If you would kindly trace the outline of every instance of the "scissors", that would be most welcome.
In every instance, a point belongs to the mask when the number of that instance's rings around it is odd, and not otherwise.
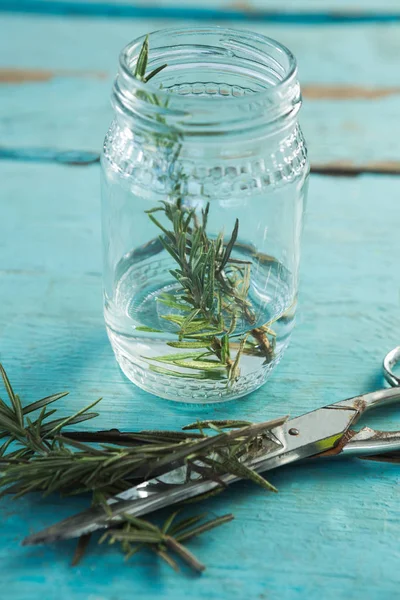
[[[366,426],[358,432],[352,428],[363,414],[372,409],[385,406],[400,401],[400,378],[394,374],[393,369],[400,360],[400,345],[387,354],[383,363],[384,377],[392,387],[365,394],[338,402],[288,420],[278,419],[274,422],[269,422],[267,431],[261,429],[264,441],[260,452],[244,463],[258,472],[264,472],[297,461],[312,457],[363,456],[400,451],[400,431],[388,432],[376,431]],[[237,481],[241,478],[228,473],[220,476],[218,480],[212,480],[196,475],[196,479],[188,481],[186,467],[182,466],[160,477],[145,481],[109,499],[109,510],[99,507],[95,507],[68,518],[40,532],[26,538],[23,544],[36,544],[53,542],[58,540],[79,537],[121,522],[124,515],[139,516],[210,492],[222,484],[228,485]]]

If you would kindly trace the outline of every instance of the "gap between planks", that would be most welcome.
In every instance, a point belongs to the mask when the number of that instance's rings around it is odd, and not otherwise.
[[[98,18],[157,18],[189,20],[259,21],[294,25],[315,24],[315,25],[353,23],[388,23],[400,21],[400,11],[387,12],[358,10],[350,11],[331,10],[305,11],[282,11],[253,7],[244,0],[235,2],[225,8],[211,7],[184,7],[177,2],[170,6],[156,6],[150,1],[148,5],[138,4],[126,4],[115,2],[93,2],[54,0],[44,2],[40,0],[2,0],[0,7],[0,12],[5,12],[48,15],[58,16],[62,15]]]
[[[82,167],[100,163],[100,155],[98,152],[84,151],[64,151],[51,148],[12,148],[0,147],[0,160],[6,160],[24,162],[51,163]],[[323,163],[312,162],[311,166],[311,173],[330,176],[352,177],[364,174],[373,174],[400,175],[400,161],[384,161],[368,162],[359,164],[349,161],[338,161]]]

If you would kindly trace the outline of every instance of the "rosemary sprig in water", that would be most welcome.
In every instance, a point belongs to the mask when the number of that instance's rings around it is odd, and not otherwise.
[[[181,189],[186,178],[178,168],[175,186],[169,200],[146,212],[153,223],[161,232],[159,240],[177,265],[169,271],[179,286],[173,293],[160,294],[158,301],[171,310],[161,317],[177,329],[178,341],[167,344],[175,348],[185,349],[185,352],[146,358],[153,372],[178,377],[197,379],[227,379],[232,385],[240,375],[240,360],[243,353],[261,357],[268,363],[273,359],[275,334],[269,324],[255,328],[256,316],[249,298],[252,262],[233,258],[232,254],[239,233],[239,221],[237,218],[229,240],[225,242],[223,230],[214,239],[207,235],[207,224],[210,207],[209,202],[201,212],[201,220],[195,210],[186,206]],[[146,82],[168,65],[162,65],[146,75],[149,53],[148,37],[146,36],[133,73],[137,79]],[[155,136],[156,143],[170,149],[175,147],[174,160],[178,158],[182,147],[179,133],[171,132],[167,135]],[[140,91],[151,103],[161,105],[156,93]],[[245,322],[249,328],[248,333],[236,334],[238,322]],[[150,331],[148,327],[138,327],[139,330]],[[158,120],[164,122],[164,118],[158,115]]]
[[[106,510],[111,510],[106,502],[109,497],[150,477],[160,476],[180,466],[187,466],[187,476],[203,477],[219,481],[221,474],[230,473],[249,479],[268,490],[277,491],[270,483],[246,465],[247,460],[262,450],[264,432],[277,425],[277,421],[257,425],[241,421],[206,421],[189,424],[186,429],[199,431],[147,431],[122,433],[117,430],[97,432],[71,432],[65,428],[98,416],[90,410],[99,400],[67,418],[51,418],[57,410],[48,408],[50,404],[65,396],[66,392],[49,396],[24,407],[19,397],[14,391],[1,364],[0,371],[10,402],[0,399],[0,437],[5,440],[0,449],[0,496],[12,495],[16,498],[32,492],[40,492],[46,495],[56,492],[66,495],[92,493],[94,503],[104,505]],[[123,551],[129,557],[142,548],[150,548],[175,568],[176,564],[172,552],[198,571],[204,568],[182,544],[186,540],[232,519],[232,514],[200,523],[203,516],[194,517],[175,524],[175,512],[161,528],[151,522],[125,515],[119,527],[107,530],[101,541],[120,542]],[[74,563],[80,558],[89,540],[83,538],[78,545]],[[211,429],[211,435],[205,434],[204,429]],[[219,486],[216,491],[222,491],[224,486]]]

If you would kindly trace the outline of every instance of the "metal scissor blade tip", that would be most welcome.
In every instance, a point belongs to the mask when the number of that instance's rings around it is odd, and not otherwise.
[[[51,543],[65,539],[69,539],[79,537],[82,535],[91,533],[99,529],[106,527],[110,520],[110,518],[102,507],[94,509],[90,509],[82,513],[73,516],[29,536],[23,540],[22,545],[35,545]]]
[[[41,532],[43,533],[33,534],[31,535],[26,537],[22,542],[22,546],[35,545],[39,545],[47,543],[55,542],[63,538],[59,538],[55,537],[51,538],[51,537],[46,535],[45,532]]]

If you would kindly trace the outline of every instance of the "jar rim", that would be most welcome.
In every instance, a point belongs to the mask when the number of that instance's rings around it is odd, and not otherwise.
[[[297,62],[295,56],[285,45],[270,37],[248,30],[243,30],[215,25],[216,26],[198,27],[166,28],[157,30],[148,34],[150,47],[150,53],[153,46],[152,42],[158,40],[164,36],[177,37],[188,34],[199,35],[218,33],[236,38],[243,39],[247,42],[257,42],[268,48],[278,51],[287,61],[287,67],[281,79],[273,84],[261,90],[254,92],[252,99],[261,101],[282,92],[285,88],[289,88],[296,78],[297,74]],[[122,50],[119,57],[119,64],[124,76],[129,79],[132,86],[132,91],[156,94],[162,100],[171,99],[171,93],[159,87],[152,82],[144,82],[134,76],[131,61],[132,55],[136,50],[138,55],[147,35],[143,35],[129,42]],[[220,103],[220,98],[209,96],[205,97],[199,96],[185,97],[185,103],[188,107],[192,104],[198,107],[203,103],[210,107],[210,102]],[[248,103],[250,96],[238,96],[229,98],[230,107]],[[264,52],[266,58],[268,53]]]
[[[163,135],[173,131],[179,134],[195,136],[264,134],[289,126],[296,118],[301,105],[301,94],[297,76],[297,62],[291,51],[272,38],[247,30],[239,30],[217,26],[162,29],[149,34],[149,44],[148,73],[166,63],[170,68],[162,69],[159,81],[165,86],[154,85],[153,80],[146,82],[135,77],[134,72],[141,49],[146,36],[142,36],[129,43],[120,53],[120,67],[114,83],[112,102],[117,115],[128,123],[134,120],[136,130],[149,128]],[[194,73],[198,73],[198,82],[192,82]],[[230,96],[227,103],[220,100],[226,96]],[[221,75],[229,79],[221,82]]]

